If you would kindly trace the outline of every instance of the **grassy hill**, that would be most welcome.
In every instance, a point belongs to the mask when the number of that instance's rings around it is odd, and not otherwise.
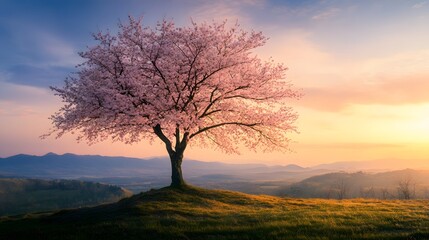
[[[406,169],[394,171],[377,173],[371,173],[357,172],[353,173],[339,172],[314,176],[292,184],[279,189],[278,194],[282,196],[309,198],[335,198],[339,199],[346,198],[368,198],[391,199],[404,199],[408,198],[425,199],[429,199],[429,170],[418,170]],[[404,191],[408,192],[408,197],[404,196]]]
[[[132,194],[128,191],[116,186],[107,185],[96,183],[73,180],[49,180],[33,179],[11,178],[0,178],[0,216],[5,215],[13,215],[41,211],[49,211],[67,208],[73,208],[98,205],[104,203],[115,202]]]
[[[425,200],[365,200],[361,199],[349,200],[291,199],[268,196],[258,196],[228,191],[210,190],[191,187],[182,189],[165,188],[146,192],[124,199],[116,203],[81,209],[60,211],[52,215],[42,214],[0,219],[0,239],[429,239],[429,201]]]

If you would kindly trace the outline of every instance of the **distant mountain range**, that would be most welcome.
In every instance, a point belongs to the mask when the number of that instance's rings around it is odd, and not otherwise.
[[[135,192],[169,185],[171,170],[169,158],[157,158],[143,159],[123,157],[112,157],[93,155],[77,155],[68,153],[61,155],[49,153],[42,156],[27,155],[22,154],[0,159],[0,176],[9,177],[20,177],[50,179],[78,179],[119,185]],[[298,181],[312,176],[332,171],[333,170],[304,168],[297,165],[277,166],[269,166],[261,164],[231,164],[216,162],[207,162],[185,159],[182,164],[185,180],[192,184],[210,188],[223,188],[254,193],[270,193],[273,183],[276,187]]]
[[[167,157],[145,159],[122,157],[113,157],[94,155],[79,155],[67,153],[68,154],[58,155],[54,153],[49,153],[42,156],[38,156],[21,154],[5,158],[0,158],[0,175],[9,176],[19,176],[45,178],[65,178],[88,177],[132,177],[170,175],[170,161]],[[204,175],[221,174],[238,174],[242,177],[253,175],[277,172],[296,172],[309,171],[310,169],[304,168],[297,165],[277,166],[269,166],[261,164],[231,164],[216,162],[206,162],[186,159],[183,163],[183,170],[188,177],[195,177]],[[280,174],[275,174],[272,178],[278,179]]]
[[[119,185],[135,192],[169,185],[171,170],[169,159],[165,157],[145,159],[122,157],[111,157],[95,155],[78,155],[69,153],[61,155],[52,153],[41,156],[36,156],[22,154],[0,159],[0,176],[7,177],[20,177],[46,179],[75,179]],[[269,166],[262,164],[230,164],[218,162],[207,162],[185,159],[183,163],[183,169],[185,180],[192,184],[208,188],[221,188],[257,194],[261,193],[268,194],[275,194],[278,188],[298,182],[310,177],[323,174],[341,171],[355,172],[361,170],[372,172],[381,171],[386,169],[379,169],[381,165],[377,161],[355,162],[340,162],[320,165],[308,168],[293,164],[284,166]]]

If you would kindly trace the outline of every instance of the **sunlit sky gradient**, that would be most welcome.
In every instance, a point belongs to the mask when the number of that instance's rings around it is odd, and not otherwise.
[[[151,146],[146,141],[130,146],[119,143],[106,142],[89,146],[85,143],[76,143],[73,135],[58,139],[39,140],[39,136],[48,131],[51,125],[48,117],[60,107],[61,103],[48,89],[49,85],[61,86],[66,76],[76,70],[74,66],[82,61],[77,53],[94,44],[90,33],[108,29],[115,33],[119,19],[125,21],[128,15],[145,17],[143,23],[152,26],[163,18],[172,19],[179,25],[188,25],[192,19],[196,22],[228,19],[232,22],[238,21],[243,28],[261,31],[271,39],[265,46],[257,50],[257,54],[263,58],[273,57],[277,61],[285,63],[289,68],[287,78],[305,93],[304,99],[290,103],[300,114],[298,125],[301,134],[293,134],[292,153],[260,153],[244,150],[241,155],[226,155],[211,149],[188,148],[185,157],[199,160],[244,163],[288,164],[295,163],[305,166],[338,161],[357,161],[383,159],[392,159],[391,165],[400,164],[412,167],[429,167],[429,1],[405,1],[385,0],[363,1],[258,0],[240,1],[180,0],[172,1],[89,1],[85,0],[51,1],[11,1],[0,0],[0,158],[20,153],[40,155],[47,152],[130,156],[137,157],[165,156],[166,153],[160,141]]]

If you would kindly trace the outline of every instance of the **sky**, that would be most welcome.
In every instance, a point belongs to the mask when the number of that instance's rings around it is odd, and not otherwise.
[[[305,166],[341,161],[391,160],[392,165],[429,168],[429,0],[405,1],[394,0],[352,1],[322,0],[318,1],[304,0],[243,0],[239,1],[185,0],[135,1],[91,0],[43,0],[39,1],[23,0],[0,0],[0,157],[6,157],[20,153],[42,155],[48,152],[124,156],[144,158],[168,155],[160,141],[151,145],[146,141],[131,145],[110,141],[89,145],[84,142],[76,142],[76,137],[70,134],[58,139],[52,137],[43,140],[38,137],[49,131],[51,124],[49,117],[63,105],[58,98],[49,90],[49,86],[62,86],[65,78],[77,70],[75,66],[83,62],[78,53],[95,44],[91,34],[101,30],[116,31],[119,21],[127,21],[128,16],[143,17],[143,25],[154,26],[158,20],[171,19],[180,27],[195,22],[228,20],[233,23],[237,21],[244,29],[262,31],[269,39],[266,45],[256,50],[256,54],[265,60],[271,57],[277,62],[282,62],[288,67],[287,79],[305,94],[299,101],[287,102],[301,115],[296,123],[300,133],[290,135],[292,152],[256,152],[243,149],[240,155],[227,155],[213,149],[188,148],[185,157],[205,161],[220,161],[232,163],[264,163],[270,165],[284,165],[293,163]]]

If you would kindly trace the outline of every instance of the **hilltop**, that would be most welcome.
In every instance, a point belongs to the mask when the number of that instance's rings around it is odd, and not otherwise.
[[[28,215],[24,217],[4,218],[0,220],[0,239],[7,239],[202,239],[418,239],[429,238],[429,201],[417,200],[404,201],[394,200],[385,201],[377,200],[346,200],[294,199],[269,196],[259,196],[220,190],[209,190],[193,187],[175,189],[167,187],[157,190],[148,191],[122,200],[116,203],[81,209],[60,211],[53,214]]]

